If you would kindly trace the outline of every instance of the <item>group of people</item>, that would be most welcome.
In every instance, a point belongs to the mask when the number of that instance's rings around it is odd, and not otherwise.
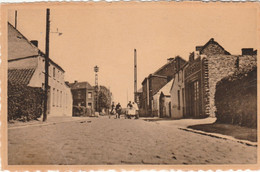
[[[116,118],[120,118],[120,116],[122,112],[122,108],[119,102],[115,107],[115,105],[113,101],[112,103],[111,110],[110,114],[111,114],[116,114]],[[109,116],[110,119],[110,115]]]
[[[111,114],[113,115],[116,114],[116,118],[120,118],[120,116],[122,113],[122,108],[119,102],[116,106],[114,102],[112,102],[111,109],[109,116],[109,119]],[[129,101],[127,105],[127,109],[130,110],[128,109],[132,109],[136,111],[138,110],[138,107],[136,103],[134,102]]]

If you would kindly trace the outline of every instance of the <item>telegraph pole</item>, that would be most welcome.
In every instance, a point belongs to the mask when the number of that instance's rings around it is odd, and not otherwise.
[[[15,10],[15,29],[17,29],[17,10]]]
[[[45,81],[44,88],[45,93],[44,106],[43,121],[46,121],[47,119],[47,111],[48,97],[48,93],[49,87],[48,83],[49,71],[49,42],[50,26],[50,9],[47,9],[46,12],[46,33],[45,56]]]

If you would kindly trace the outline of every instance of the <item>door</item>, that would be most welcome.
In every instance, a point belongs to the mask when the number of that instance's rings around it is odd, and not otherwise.
[[[199,115],[199,109],[200,111],[199,104],[199,100],[200,102],[199,95],[199,83],[200,82],[197,81],[193,82],[192,89],[193,89],[192,94],[192,103],[193,101],[192,106],[193,104],[192,108],[192,112],[194,113],[192,113],[194,117],[198,117]]]
[[[50,114],[51,101],[50,94],[50,88],[48,88],[47,97],[47,114]]]
[[[171,102],[169,102],[169,116],[171,119],[172,114],[171,116]]]

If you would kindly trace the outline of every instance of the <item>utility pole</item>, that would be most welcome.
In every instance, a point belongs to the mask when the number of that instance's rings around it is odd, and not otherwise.
[[[15,29],[17,29],[17,10],[15,10]]]
[[[135,103],[137,100],[136,95],[137,97],[136,93],[137,95],[137,53],[135,48],[134,50],[134,99]]]
[[[46,121],[47,119],[47,111],[48,97],[48,93],[49,87],[48,83],[49,71],[49,42],[50,26],[50,9],[47,9],[46,12],[46,33],[45,56],[45,81],[44,88],[45,93],[44,106],[43,121]]]

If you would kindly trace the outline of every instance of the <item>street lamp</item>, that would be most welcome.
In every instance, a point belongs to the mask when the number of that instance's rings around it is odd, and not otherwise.
[[[96,109],[95,109],[97,113],[99,109],[98,108],[98,77],[99,67],[97,65],[94,67],[95,77],[95,95]]]

